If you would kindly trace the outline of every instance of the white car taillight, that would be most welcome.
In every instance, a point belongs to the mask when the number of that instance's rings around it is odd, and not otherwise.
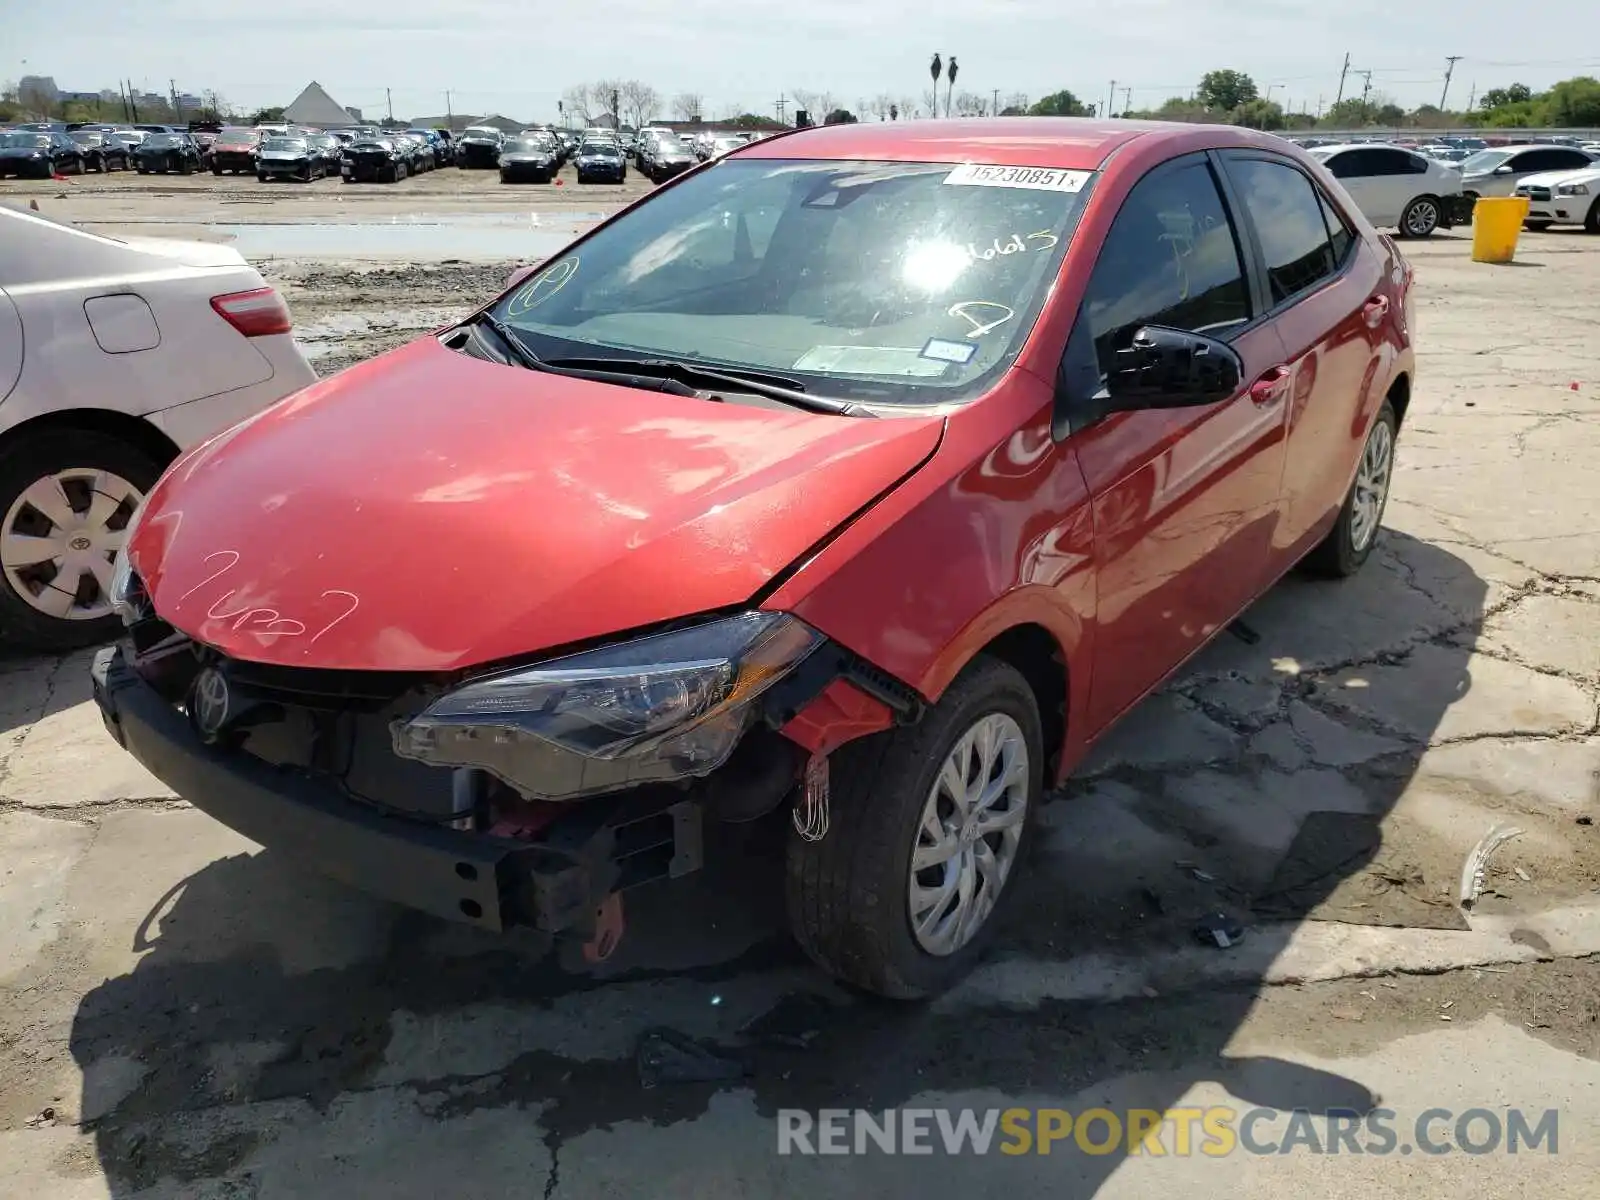
[[[245,337],[252,337],[290,333],[292,328],[290,315],[286,304],[273,288],[267,287],[213,297],[210,302],[214,310]]]

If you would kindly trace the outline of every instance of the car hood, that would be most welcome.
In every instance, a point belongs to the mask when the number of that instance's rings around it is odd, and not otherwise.
[[[771,579],[928,459],[938,445],[944,422],[939,416],[861,418],[698,400],[508,367],[452,352],[431,336],[324,380],[218,436],[176,462],[148,498],[129,552],[160,617],[231,656],[285,666],[444,672],[612,635],[748,602]]]
[[[260,152],[259,157],[263,159],[272,159],[295,160],[307,157],[316,151],[309,149],[299,149],[295,150],[273,150]]]
[[[1581,183],[1592,183],[1600,181],[1600,167],[1585,167],[1551,172],[1543,172],[1522,177],[1518,182],[1518,186],[1555,187],[1562,184]]]
[[[255,152],[258,148],[256,143],[246,142],[219,142],[212,143],[212,150],[217,151],[241,153]]]

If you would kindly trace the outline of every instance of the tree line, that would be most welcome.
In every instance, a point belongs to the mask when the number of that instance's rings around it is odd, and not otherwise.
[[[1430,104],[1407,110],[1380,92],[1341,99],[1320,114],[1293,111],[1263,95],[1251,75],[1230,68],[1208,71],[1192,95],[1173,97],[1153,108],[1123,110],[1108,115],[1125,118],[1228,123],[1266,130],[1475,127],[1490,128],[1600,128],[1600,80],[1585,75],[1562,81],[1540,93],[1520,83],[1489,89],[1467,110],[1447,111]],[[793,88],[787,93],[785,118],[792,122],[801,110],[815,123],[899,120],[935,116],[1107,115],[1066,88],[1033,101],[1026,94],[925,89],[918,95],[887,93],[851,100],[824,90]],[[681,92],[668,97],[640,80],[604,79],[569,87],[561,97],[559,114],[566,124],[614,123],[641,127],[666,117],[756,127],[768,119],[735,106],[711,110],[700,92]],[[69,121],[117,121],[125,119],[121,101],[70,101],[61,106],[60,118]],[[234,113],[214,95],[212,112],[182,114],[217,119],[281,120],[281,107]],[[19,101],[14,86],[0,89],[0,122],[36,115]],[[140,120],[166,122],[180,119],[167,105],[140,101]]]

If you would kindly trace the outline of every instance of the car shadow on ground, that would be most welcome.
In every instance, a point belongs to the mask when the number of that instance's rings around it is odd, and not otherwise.
[[[456,1197],[499,1195],[511,1157],[582,1195],[602,1176],[617,1194],[712,1195],[714,1184],[785,1188],[785,1169],[840,1194],[948,1194],[967,1169],[990,1190],[1006,1179],[1089,1198],[1127,1157],[1127,1146],[1047,1158],[778,1160],[777,1110],[1022,1103],[1166,1112],[1200,1084],[1219,1084],[1243,1107],[1364,1111],[1377,1101],[1362,1082],[1272,1058],[1230,1054],[1230,1043],[1263,994],[1263,970],[1305,922],[1350,914],[1339,898],[1386,858],[1385,820],[1415,772],[1429,732],[1471,686],[1467,665],[1488,589],[1469,565],[1446,550],[1391,531],[1363,575],[1339,585],[1289,578],[1142,711],[1047,808],[1030,864],[989,961],[951,995],[922,1006],[883,1003],[839,989],[812,970],[782,932],[776,841],[750,829],[728,831],[732,849],[702,876],[629,897],[630,930],[617,956],[593,974],[569,969],[532,936],[496,939],[359,897],[268,854],[228,856],[179,881],[133,934],[139,965],[85,994],[71,1027],[70,1049],[85,1078],[82,1113],[114,1196],[160,1185],[188,1196],[251,1180],[303,1195],[397,1194],[396,1171],[445,1181]],[[1341,768],[1318,763],[1299,713],[1333,721],[1325,701],[1336,674],[1372,664],[1401,665],[1425,647],[1427,667],[1400,677],[1415,738]],[[693,1039],[684,1062],[721,1080],[644,1084],[635,1045],[659,1026]],[[1406,899],[1404,883],[1386,889],[1403,903],[1356,921],[1450,927],[1456,911]],[[1242,943],[1201,945],[1193,927],[1214,911],[1246,927]],[[582,1146],[627,1121],[636,1133],[585,1167]],[[629,1153],[626,1144],[661,1146],[657,1131],[706,1153]],[[480,1120],[508,1120],[492,1143],[458,1134]],[[1235,963],[1198,986],[1184,972]],[[1370,636],[1349,637],[1370,616]]]

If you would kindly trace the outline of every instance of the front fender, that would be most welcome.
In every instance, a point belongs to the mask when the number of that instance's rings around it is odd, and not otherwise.
[[[1025,372],[1013,371],[994,393],[951,415],[942,446],[924,467],[806,562],[762,602],[764,607],[790,611],[934,703],[967,664],[999,635],[1022,624],[1041,627],[1054,639],[1065,664],[1086,663],[1095,605],[1093,520],[1087,488],[1071,443],[1057,444],[1050,437],[1050,388]],[[1073,759],[1072,735],[1087,695],[1089,671],[1069,671],[1068,744],[1063,762]]]

